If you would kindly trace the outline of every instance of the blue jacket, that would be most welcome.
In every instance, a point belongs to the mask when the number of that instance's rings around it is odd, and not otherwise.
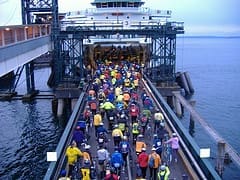
[[[73,134],[73,140],[78,144],[83,142],[85,138],[84,135],[84,133],[80,130],[75,130]]]
[[[115,166],[113,165],[117,163],[121,166],[122,166],[124,162],[123,159],[122,154],[119,152],[116,151],[112,154],[111,159],[111,164],[114,168]]]
[[[104,126],[100,125],[97,129],[97,132],[98,134],[102,132],[103,133],[108,133],[108,132]]]

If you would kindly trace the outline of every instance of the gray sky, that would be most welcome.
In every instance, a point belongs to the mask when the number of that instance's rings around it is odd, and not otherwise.
[[[145,6],[154,9],[168,10],[172,10],[172,21],[183,21],[185,25],[186,34],[198,34],[223,35],[227,34],[240,35],[240,20],[239,16],[238,7],[240,7],[240,0],[145,0]],[[21,0],[0,0],[0,25],[2,26],[12,24],[21,24]],[[94,0],[59,0],[59,12],[63,12],[80,10],[93,7],[89,4]]]

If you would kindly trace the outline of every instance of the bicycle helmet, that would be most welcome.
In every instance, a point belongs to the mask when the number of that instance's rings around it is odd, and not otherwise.
[[[165,171],[166,167],[165,165],[161,165],[160,168],[161,171]]]
[[[175,137],[178,135],[175,133],[173,133],[172,136]]]

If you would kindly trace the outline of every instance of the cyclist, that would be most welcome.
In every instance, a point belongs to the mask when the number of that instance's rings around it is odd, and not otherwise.
[[[121,167],[122,167],[124,162],[123,159],[122,154],[119,152],[118,147],[115,147],[114,152],[111,157],[111,166],[114,167],[117,172],[117,175],[120,176]]]
[[[142,133],[144,136],[146,128],[149,122],[149,119],[146,114],[143,114],[141,118],[140,117],[140,122],[142,129]]]
[[[143,105],[144,109],[149,109],[150,110],[154,107],[153,104],[152,99],[148,96],[146,96],[143,102]]]
[[[159,109],[158,108],[154,114],[154,131],[156,134],[156,130],[160,128],[160,123],[164,123],[164,117],[162,113],[161,113]]]
[[[115,105],[114,107],[113,103],[110,102],[109,99],[105,99],[107,100],[102,104],[101,109],[102,107],[105,111],[107,116],[108,121],[109,119],[110,112],[114,110],[115,109]]]
[[[130,145],[127,139],[127,136],[123,136],[123,140],[121,141],[119,145],[120,149],[120,153],[122,154],[124,162],[125,168],[127,165],[127,157],[130,152],[131,148],[130,149]]]
[[[95,115],[97,110],[97,102],[95,98],[94,97],[89,101],[88,102],[88,103],[90,107],[92,114]]]
[[[93,120],[93,124],[95,128],[95,135],[97,138],[97,129],[99,126],[101,122],[102,124],[102,117],[99,111],[94,115]]]
[[[139,114],[139,110],[138,106],[133,103],[132,102],[129,109],[130,117],[131,115],[132,125],[135,121],[136,123],[137,118]]]
[[[127,107],[130,100],[131,96],[129,92],[126,90],[125,90],[123,94],[123,98],[124,104],[126,104]]]
[[[67,163],[68,161],[68,169],[69,169],[68,173],[68,177],[70,177],[71,178],[74,167],[74,166],[77,161],[78,156],[82,156],[83,155],[81,151],[77,146],[76,142],[74,141],[73,140],[70,146],[69,145],[66,151],[66,155],[68,160]]]
[[[113,132],[112,130],[112,135],[114,142],[114,146],[119,146],[119,144],[121,140],[123,137],[123,133],[122,132],[118,127],[118,125],[115,125],[114,128]]]
[[[108,132],[104,126],[104,123],[102,122],[100,122],[98,127],[97,128],[97,138],[99,134],[102,133],[103,133],[105,136]]]
[[[137,137],[140,133],[139,129],[140,129],[138,122],[134,122],[132,126],[132,130],[133,140],[133,144],[135,144],[137,139]]]
[[[177,161],[177,154],[179,147],[179,138],[178,138],[176,133],[173,133],[172,136],[168,141],[164,142],[164,143],[168,144],[166,143],[171,143],[172,151],[173,152],[172,155],[176,163]]]
[[[164,165],[162,165],[161,164],[160,169],[158,173],[158,180],[168,180],[169,174],[170,176],[170,171],[168,166]]]
[[[168,134],[168,132],[164,126],[164,124],[162,123],[160,123],[160,127],[161,128],[157,129],[158,138],[159,137],[162,143],[163,143],[164,135],[167,134]]]
[[[83,163],[85,160],[89,160],[91,165],[92,163],[92,161],[90,149],[91,146],[86,144],[84,148],[83,155]]]
[[[160,157],[161,159],[162,148],[163,150],[162,146],[162,143],[160,139],[160,137],[159,139],[157,134],[154,134],[153,139],[153,146],[156,150],[156,152]]]
[[[109,153],[107,149],[106,149],[102,146],[98,147],[101,148],[97,151],[98,165],[98,169],[100,173],[100,177],[101,179],[104,178],[105,174],[105,167],[107,162],[109,158]]]
[[[152,151],[152,152],[149,156],[149,163],[150,175],[150,179],[152,179],[153,177],[154,180],[157,179],[157,171],[161,163],[161,159],[159,155],[156,153],[156,150],[153,146]],[[152,160],[153,158],[153,163],[150,167],[150,164]]]
[[[127,128],[128,117],[124,110],[123,110],[119,112],[118,117],[118,122],[117,120],[119,128],[122,132],[124,134],[126,126]]]
[[[142,149],[142,148],[146,148],[147,147],[144,141],[144,137],[141,133],[140,135],[138,135],[136,143],[136,148],[135,149],[137,156],[141,153]]]
[[[76,128],[73,133],[73,140],[77,143],[77,147],[80,148],[81,144],[84,142],[85,138],[84,133],[81,129],[80,126],[76,126]]]
[[[142,150],[137,159],[137,163],[138,163],[141,170],[142,178],[146,179],[144,178],[146,178],[146,173],[148,165],[148,154],[146,152],[146,148],[142,148]]]

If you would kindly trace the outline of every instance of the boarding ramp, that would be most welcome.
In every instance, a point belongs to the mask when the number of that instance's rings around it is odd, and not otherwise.
[[[30,25],[8,26],[4,26],[0,27],[0,77],[31,61],[40,56],[50,51],[51,51],[50,25],[42,24],[33,24],[35,25]]]

